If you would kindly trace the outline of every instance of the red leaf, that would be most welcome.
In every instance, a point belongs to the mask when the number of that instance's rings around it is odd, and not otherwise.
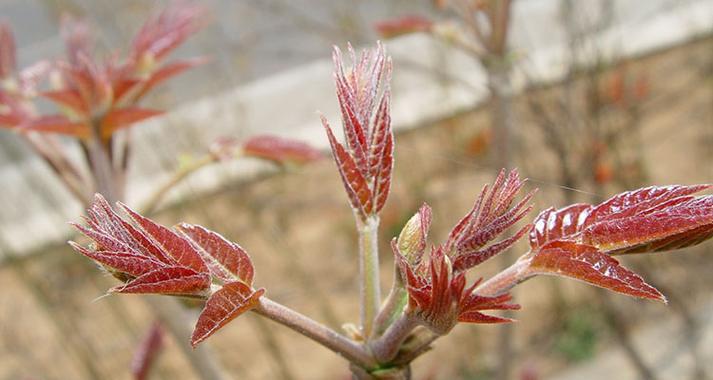
[[[538,274],[557,275],[576,279],[592,285],[635,297],[646,298],[666,302],[665,297],[656,289],[644,282],[642,278],[635,273],[621,266],[617,260],[605,253],[601,252],[595,247],[567,241],[553,241],[545,245],[532,256],[528,271],[533,275]]]
[[[146,54],[150,55],[155,60],[159,60],[183,43],[188,37],[198,31],[202,26],[202,20],[205,14],[205,9],[197,5],[181,3],[165,9],[159,13],[154,15],[146,22],[133,40],[132,53],[134,59],[139,60]]]
[[[89,111],[87,105],[82,98],[76,89],[66,89],[62,90],[50,91],[41,93],[41,96],[48,98],[61,106],[64,106],[69,108],[76,113],[85,116]]]
[[[58,115],[52,115],[50,116],[43,116],[33,120],[23,126],[25,129],[38,132],[47,133],[56,133],[74,136],[80,138],[89,138],[89,127],[83,122],[78,122],[72,121],[64,116]]]
[[[118,130],[129,126],[135,123],[164,113],[163,111],[133,107],[128,107],[110,111],[104,118],[101,125],[103,138],[108,139],[112,134]]]
[[[353,158],[347,152],[341,144],[337,142],[326,119],[322,116],[322,122],[326,130],[335,160],[351,203],[353,208],[359,211],[362,218],[366,218],[372,211],[373,206],[372,199],[372,193],[365,178],[359,170]]]
[[[534,220],[534,226],[530,232],[529,240],[532,249],[536,249],[551,241],[569,238],[576,234],[580,231],[591,211],[591,205],[582,203],[571,205],[561,209],[556,210],[552,207],[541,212]]]
[[[465,271],[482,263],[501,252],[505,251],[518,241],[527,232],[532,228],[532,225],[526,225],[513,235],[499,242],[478,250],[460,254],[454,259],[453,266],[455,271]]]
[[[140,99],[155,87],[189,69],[203,64],[207,62],[207,58],[202,57],[193,58],[175,61],[167,64],[155,71],[151,75],[142,85],[140,89],[133,98],[136,101]]]
[[[176,228],[188,238],[196,247],[203,258],[212,274],[217,277],[226,282],[241,281],[247,285],[252,287],[254,269],[250,258],[243,248],[238,245],[227,240],[217,233],[209,230],[201,226],[184,223],[180,223]]]
[[[161,248],[141,231],[118,216],[103,197],[97,196],[93,205],[87,211],[89,218],[88,222],[96,231],[102,231],[107,236],[114,236],[121,241],[123,245],[131,247],[135,252],[145,255],[170,266],[178,264],[170,255],[161,251]],[[117,248],[108,248],[105,250],[114,251],[121,251]],[[84,230],[83,233],[87,234]]]
[[[4,79],[13,74],[16,68],[16,49],[14,36],[9,26],[4,23],[0,23],[0,80]]]
[[[124,204],[119,203],[120,206],[129,216],[146,234],[162,251],[168,253],[179,265],[190,268],[199,273],[207,273],[208,269],[198,252],[189,241],[167,228],[137,213]]]
[[[9,129],[16,128],[22,121],[22,119],[16,115],[10,114],[0,114],[0,127],[7,128],[11,128]]]
[[[174,295],[201,295],[211,285],[210,276],[206,273],[200,273],[185,267],[164,267],[148,272],[122,285],[110,289],[110,292],[119,293],[144,293]]]
[[[507,176],[503,169],[498,175],[491,188],[484,186],[471,211],[459,221],[449,234],[449,238],[445,245],[446,251],[450,253],[454,261],[454,270],[463,271],[471,268],[496,255],[514,244],[530,227],[529,225],[522,228],[513,236],[495,244],[487,245],[526,215],[532,207],[529,203],[535,192],[530,192],[514,206],[511,205],[524,184],[516,170],[512,170]]]
[[[369,172],[374,182],[373,194],[376,205],[375,212],[379,212],[383,207],[389,194],[393,167],[393,133],[391,127],[391,122],[389,106],[390,91],[387,89],[384,94],[378,110],[374,124],[375,129],[372,132],[371,137],[369,157]]]
[[[416,15],[408,15],[381,21],[374,24],[374,28],[378,34],[385,38],[392,38],[400,35],[412,33],[429,31],[433,25],[432,21],[422,16]]]
[[[684,200],[667,207],[659,207],[654,211],[649,210],[647,214],[634,215],[629,217],[607,220],[593,224],[585,229],[582,234],[582,241],[612,254],[618,254],[630,252],[652,252],[677,248],[697,244],[713,232],[713,196],[705,197],[681,197],[673,201]]]
[[[542,212],[535,220],[530,236],[531,248],[535,250],[547,243],[556,240],[569,240],[594,246],[605,253],[616,254],[635,252],[653,252],[674,249],[699,243],[708,238],[713,231],[713,196],[695,197],[691,194],[710,188],[710,185],[685,186],[675,185],[662,187],[649,187],[617,195],[597,206],[578,204],[556,210],[551,208]]]
[[[214,333],[219,329],[232,320],[247,311],[257,306],[259,299],[264,293],[264,289],[260,289],[255,291],[248,286],[241,282],[232,282],[226,284],[209,298],[197,322],[191,340],[193,348]]]
[[[135,380],[143,380],[147,379],[150,370],[163,347],[164,336],[165,334],[159,322],[155,322],[151,327],[147,334],[142,340],[134,353],[131,364],[131,371]]]
[[[279,164],[289,163],[304,164],[317,160],[322,157],[320,152],[306,143],[290,139],[267,135],[260,135],[252,137],[245,141],[242,147],[242,151],[245,155],[273,161]]]
[[[591,221],[589,224],[606,219],[622,218],[642,213],[649,209],[666,205],[666,202],[684,196],[691,195],[712,188],[712,185],[702,184],[687,186],[680,185],[662,186],[653,186],[625,192],[614,196],[601,204],[594,207],[589,218]]]
[[[137,277],[160,268],[164,267],[164,264],[156,261],[149,257],[131,252],[94,251],[83,247],[73,242],[68,243],[77,251],[89,258],[102,264],[121,272]]]

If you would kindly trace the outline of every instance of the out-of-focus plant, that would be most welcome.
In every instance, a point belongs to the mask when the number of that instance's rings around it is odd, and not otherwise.
[[[693,194],[713,188],[709,185],[651,187],[621,193],[600,204],[576,204],[542,211],[533,222],[508,233],[530,210],[534,191],[519,197],[525,183],[515,170],[498,174],[493,184],[483,188],[470,211],[454,227],[441,244],[429,245],[428,234],[432,216],[430,207],[424,204],[390,243],[395,259],[394,278],[390,293],[382,299],[379,289],[377,232],[380,212],[389,195],[393,158],[393,134],[391,129],[389,84],[391,61],[381,45],[358,56],[349,48],[352,68],[345,68],[338,48],[334,51],[335,78],[345,140],[340,144],[324,116],[322,120],[357,225],[361,315],[359,325],[350,327],[344,335],[268,298],[265,289],[255,284],[255,271],[248,253],[238,245],[200,226],[182,223],[171,229],[160,225],[119,203],[127,217],[121,218],[103,197],[96,196],[84,224],[76,227],[94,242],[88,246],[71,243],[77,251],[97,262],[122,282],[111,293],[150,293],[206,300],[190,342],[194,347],[244,312],[251,311],[284,325],[334,351],[347,360],[355,379],[410,379],[410,362],[428,350],[434,340],[449,333],[457,323],[506,323],[512,321],[491,312],[518,309],[509,292],[519,284],[542,274],[566,277],[626,295],[665,302],[665,297],[633,272],[621,265],[613,256],[627,254],[666,251],[698,244],[713,236],[713,195],[697,196]],[[507,268],[487,280],[468,281],[466,275],[471,269],[505,251],[523,236],[529,235],[529,250]]]
[[[125,183],[131,151],[130,127],[139,122],[163,113],[163,111],[144,107],[139,104],[151,90],[189,69],[204,63],[206,58],[193,58],[168,61],[168,55],[202,27],[206,18],[203,7],[186,3],[178,3],[150,17],[134,38],[127,56],[121,60],[116,53],[103,60],[95,58],[90,28],[86,22],[64,17],[62,31],[66,47],[66,58],[54,62],[42,61],[18,72],[16,68],[15,45],[13,36],[7,24],[0,24],[0,126],[15,131],[28,141],[32,147],[50,166],[77,200],[86,205],[91,204],[93,193],[100,193],[111,200],[123,200],[126,187]],[[161,187],[147,204],[147,208],[153,209],[166,192],[181,179],[200,168],[214,162],[246,156],[260,158],[280,164],[303,164],[319,158],[319,152],[303,143],[272,136],[256,136],[244,141],[222,139],[216,142],[205,157],[178,173],[168,186]],[[84,162],[74,162],[56,135],[68,136],[81,146]],[[39,98],[48,99],[57,105],[59,113],[39,114],[35,103]],[[48,76],[52,89],[44,92],[38,88],[39,82]],[[89,177],[83,172],[83,163],[89,168]]]
[[[0,91],[0,126],[17,131],[50,166],[68,189],[82,204],[90,204],[92,193],[99,192],[112,199],[123,199],[131,142],[127,129],[137,122],[159,115],[162,111],[141,107],[140,102],[149,91],[186,70],[202,63],[205,59],[197,58],[166,62],[166,56],[202,27],[204,10],[196,6],[181,3],[156,14],[147,21],[134,38],[127,57],[121,59],[115,54],[103,60],[95,58],[90,28],[85,22],[66,17],[63,21],[62,32],[66,47],[66,58],[53,63],[43,62],[17,73],[15,65],[15,47],[9,28],[5,25],[1,28],[3,45],[0,53],[2,84]],[[82,162],[73,162],[55,134],[70,136],[79,144],[90,172],[89,177],[82,171]],[[57,104],[59,113],[40,114],[34,103],[39,96]],[[37,90],[38,79],[51,72],[51,90],[46,91]],[[118,138],[121,131],[126,131],[126,135]]]
[[[124,199],[132,145],[130,130],[136,123],[164,113],[160,110],[143,107],[141,103],[149,92],[187,70],[206,62],[204,58],[168,60],[169,54],[202,28],[206,19],[205,8],[195,4],[177,2],[148,19],[135,36],[126,57],[121,58],[115,53],[104,59],[95,57],[91,30],[86,22],[67,17],[63,19],[61,33],[66,45],[66,57],[56,61],[41,61],[23,70],[17,70],[15,39],[8,25],[0,23],[0,127],[14,131],[29,143],[34,152],[45,161],[72,195],[87,208],[92,204],[94,192],[101,194],[113,203]],[[304,143],[274,136],[255,136],[242,141],[223,139],[215,142],[204,156],[179,169],[166,183],[156,189],[143,206],[145,212],[153,211],[172,188],[189,175],[212,163],[243,157],[252,157],[283,165],[301,165],[321,158],[320,152]],[[153,309],[175,337],[190,335],[177,314],[183,310],[166,300]],[[184,350],[192,364],[207,379],[225,378],[216,361],[203,350]],[[148,342],[145,355],[137,358],[136,378],[144,377],[158,344]],[[37,104],[40,98],[51,101],[57,107],[53,112],[41,113]],[[82,153],[81,160],[73,160],[66,140],[79,144]],[[40,87],[40,83],[49,78],[49,90]]]

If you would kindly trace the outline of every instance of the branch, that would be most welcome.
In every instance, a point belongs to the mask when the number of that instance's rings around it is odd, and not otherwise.
[[[199,159],[195,160],[176,171],[169,180],[159,187],[154,192],[140,208],[142,214],[149,214],[154,211],[170,190],[189,176],[200,169],[209,165],[217,161],[219,158],[212,154],[207,154]]]
[[[390,325],[384,334],[379,338],[370,344],[371,349],[378,362],[387,363],[394,359],[399,351],[403,343],[410,333],[418,324],[417,320],[407,314],[402,314],[394,323]]]
[[[525,259],[526,256],[523,256],[510,266],[484,282],[474,290],[475,294],[486,296],[498,296],[507,293],[515,286],[534,276],[526,271],[529,265],[529,259]]]
[[[62,150],[57,147],[57,142],[51,139],[47,136],[40,136],[22,133],[21,136],[30,144],[32,148],[50,167],[74,197],[83,205],[88,205],[91,201],[90,186],[75,165],[66,156]]]
[[[355,364],[365,368],[372,368],[376,366],[376,361],[361,345],[314,320],[263,296],[260,298],[258,306],[253,311],[287,327],[311,339],[345,358],[347,360]]]

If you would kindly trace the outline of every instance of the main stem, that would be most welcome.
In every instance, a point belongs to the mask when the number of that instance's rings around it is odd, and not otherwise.
[[[285,326],[311,339],[345,358],[352,363],[364,368],[372,368],[376,366],[376,362],[372,356],[367,353],[363,346],[348,338],[296,311],[286,307],[263,296],[261,297],[258,305],[253,311]]]
[[[377,360],[381,363],[387,363],[395,358],[402,344],[409,334],[418,324],[417,320],[407,314],[401,314],[403,315],[390,325],[382,336],[370,343],[371,350]]]
[[[364,222],[357,218],[357,222],[359,238],[359,269],[361,281],[360,291],[361,309],[361,333],[366,340],[370,335],[373,327],[374,320],[379,309],[381,300],[379,274],[378,231],[379,220],[378,216],[370,216]]]

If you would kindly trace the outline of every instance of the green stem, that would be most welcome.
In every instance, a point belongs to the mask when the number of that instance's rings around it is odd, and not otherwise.
[[[359,269],[361,281],[360,291],[361,307],[361,333],[366,338],[370,337],[373,326],[381,301],[379,275],[378,231],[379,221],[379,216],[370,216],[365,221],[357,220],[359,238]]]
[[[392,287],[381,309],[375,319],[374,328],[369,339],[374,339],[384,333],[387,328],[396,321],[403,311],[408,299],[408,294],[404,286],[400,271],[396,263],[394,266],[394,278]]]

